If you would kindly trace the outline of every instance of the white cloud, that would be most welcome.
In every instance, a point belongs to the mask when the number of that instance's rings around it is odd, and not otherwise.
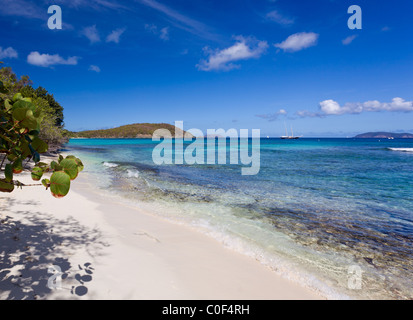
[[[176,27],[196,35],[208,39],[215,39],[217,36],[213,34],[209,31],[209,27],[200,22],[189,17],[161,3],[154,0],[135,0],[138,2],[161,13],[166,16],[166,20],[171,23]]]
[[[0,15],[16,16],[35,19],[42,19],[47,18],[47,10],[40,7],[32,1],[18,0],[0,0]]]
[[[81,34],[87,38],[88,38],[91,43],[91,44],[96,43],[101,41],[99,33],[96,27],[96,25],[92,25],[94,26],[86,27],[82,30]]]
[[[294,20],[290,18],[286,17],[282,15],[276,10],[267,13],[266,18],[279,24],[285,26],[292,25],[294,22]]]
[[[155,35],[159,36],[159,38],[165,41],[169,40],[169,32],[170,28],[169,27],[165,27],[159,30],[157,26],[153,24],[145,24],[145,30]]]
[[[353,42],[353,39],[354,41],[357,37],[357,35],[351,35],[353,36],[348,36],[348,37],[342,40],[342,44],[344,45],[348,45]]]
[[[1,48],[0,46],[0,59],[11,58],[18,58],[18,54],[16,50],[11,47],[9,47],[3,50],[2,46]]]
[[[90,65],[89,69],[87,70],[92,71],[99,73],[101,72],[101,71],[100,67],[99,67],[95,65]]]
[[[275,47],[282,49],[285,51],[294,52],[302,50],[309,47],[314,46],[316,45],[319,37],[319,34],[318,34],[311,32],[309,33],[303,32],[301,33],[297,33],[290,36],[284,41],[281,43],[275,44]]]
[[[165,41],[169,40],[169,27],[165,27],[160,30],[160,39],[165,40]]]
[[[381,112],[385,111],[390,112],[413,112],[413,101],[406,101],[401,98],[397,97],[392,99],[389,103],[377,101],[378,100],[363,102],[347,103],[341,106],[339,103],[333,100],[327,100],[320,102],[319,109],[320,107],[320,112],[299,111],[296,114],[301,117],[323,117],[331,115],[358,114],[365,112]]]
[[[221,50],[212,51],[209,49],[204,49],[209,55],[208,60],[201,60],[197,66],[199,70],[205,71],[222,70],[227,71],[235,68],[239,68],[239,65],[232,64],[232,62],[237,61],[250,59],[255,58],[255,59],[259,58],[263,54],[264,54],[268,47],[268,43],[265,41],[259,41],[250,37],[246,38],[241,36],[236,37],[237,42],[232,46],[228,48]]]
[[[37,52],[32,52],[28,55],[27,60],[28,63],[34,65],[44,67],[48,67],[54,65],[77,65],[79,57],[70,57],[67,59],[62,58],[62,57],[57,54],[53,55],[45,54],[40,54],[40,53],[36,51]]]
[[[115,30],[114,30],[107,36],[106,41],[106,42],[110,42],[119,43],[120,41],[120,37],[126,30],[126,28],[120,28]]]
[[[279,116],[284,115],[284,116],[287,115],[287,111],[283,109],[278,110],[280,111],[271,114],[267,114],[257,115],[255,116],[269,121],[272,122],[278,119]]]

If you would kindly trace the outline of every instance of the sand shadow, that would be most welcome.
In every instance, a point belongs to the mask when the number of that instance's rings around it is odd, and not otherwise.
[[[33,211],[17,212],[19,217],[25,217],[19,221],[9,216],[3,217],[0,221],[0,298],[11,300],[24,300],[45,299],[53,292],[48,286],[48,280],[51,276],[48,270],[50,266],[58,266],[64,277],[71,273],[72,266],[68,258],[68,253],[78,250],[85,250],[92,257],[102,254],[102,249],[109,245],[102,240],[102,235],[99,230],[87,228],[79,224],[79,222],[71,218],[63,220],[51,215]],[[8,208],[17,200],[5,198]],[[72,294],[79,296],[86,294],[80,289]],[[84,283],[92,278],[80,276],[80,280]]]

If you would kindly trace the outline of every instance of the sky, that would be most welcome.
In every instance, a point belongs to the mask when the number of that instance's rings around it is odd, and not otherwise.
[[[413,2],[404,0],[385,1],[381,0],[318,0],[308,1],[286,0],[83,0],[0,0],[0,60],[7,66],[11,66],[18,76],[29,75],[35,87],[42,86],[48,90],[64,108],[66,128],[73,131],[108,128],[134,123],[172,123],[184,120],[184,129],[197,128],[204,132],[208,129],[260,129],[263,136],[279,136],[285,134],[285,126],[294,128],[294,134],[309,137],[344,137],[371,131],[413,132]],[[49,20],[56,11],[47,12],[51,5],[60,6],[62,14],[62,29],[49,29]],[[361,15],[354,16],[357,12],[348,9],[355,4],[361,9]]]

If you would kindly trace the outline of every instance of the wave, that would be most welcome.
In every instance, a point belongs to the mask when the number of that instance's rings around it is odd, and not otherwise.
[[[103,162],[103,166],[110,168],[113,168],[118,167],[118,164],[116,164],[108,162]]]
[[[413,148],[388,148],[388,150],[394,151],[405,152],[413,153]]]
[[[129,170],[128,168],[127,172],[127,176],[130,178],[139,178],[139,171],[135,170]]]

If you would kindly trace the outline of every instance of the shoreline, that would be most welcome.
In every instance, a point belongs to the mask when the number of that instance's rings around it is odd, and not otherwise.
[[[138,208],[123,204],[91,188],[87,176],[81,174],[72,185],[69,195],[63,199],[56,199],[42,188],[25,188],[8,195],[0,195],[3,232],[1,236],[8,247],[0,273],[0,299],[104,299],[175,300],[196,300],[201,299],[214,300],[285,300],[324,299],[319,295],[280,276],[259,262],[247,256],[224,247],[220,242],[187,226],[176,224]],[[50,290],[46,284],[51,275],[48,271],[50,265],[59,266],[63,273],[60,290]],[[30,181],[30,175],[25,175],[21,182]]]

